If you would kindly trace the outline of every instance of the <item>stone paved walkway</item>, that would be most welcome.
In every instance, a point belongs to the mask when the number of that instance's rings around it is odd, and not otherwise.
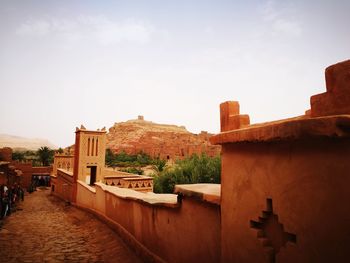
[[[49,190],[41,190],[25,196],[25,201],[18,206],[23,210],[17,211],[10,216],[3,220],[0,232],[0,262],[120,262],[131,263],[142,262],[137,257],[123,242],[115,232],[114,232],[103,223],[91,215],[74,207],[67,205],[63,202],[49,194]]]

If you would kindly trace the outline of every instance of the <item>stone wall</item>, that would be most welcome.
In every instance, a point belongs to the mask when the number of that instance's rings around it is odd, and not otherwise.
[[[32,174],[43,175],[50,175],[52,171],[52,166],[35,166],[37,167],[32,167]]]
[[[52,173],[53,175],[57,175],[57,170],[58,168],[70,171],[73,171],[74,167],[74,155],[64,154],[58,154],[56,153],[54,157],[53,169]]]
[[[26,189],[28,189],[29,185],[31,184],[32,178],[32,163],[31,161],[23,162],[15,161],[11,161],[11,165],[12,165],[22,172],[21,177],[21,186]]]
[[[72,171],[70,171],[62,169],[57,169],[57,175],[51,175],[51,193],[55,195],[68,202],[72,202],[73,200],[73,189],[74,185],[73,180],[73,175]]]
[[[15,161],[11,161],[11,165],[15,167],[15,169],[22,171],[21,176],[21,186],[26,189],[31,185],[33,173],[35,175],[49,175],[52,171],[52,166],[40,167],[33,167],[31,161],[23,162]]]
[[[284,141],[264,143],[247,143],[228,145],[224,147],[222,171],[222,262],[272,262],[270,257],[276,257],[276,262],[345,262],[341,260],[349,257],[349,224],[350,212],[347,205],[342,202],[350,198],[348,187],[350,183],[350,177],[348,172],[350,168],[350,140],[315,139],[309,140]],[[269,212],[268,202],[272,202],[272,208]],[[293,234],[290,238],[287,233]],[[272,215],[278,216],[272,219]]]
[[[8,147],[2,147],[4,148],[0,148],[0,161],[8,161],[8,162],[12,161],[12,148]]]
[[[17,160],[12,160],[11,158],[10,165],[13,166],[13,169],[20,171],[20,177],[19,181],[21,185],[24,189],[28,189],[32,181],[32,178],[33,174],[38,175],[49,175],[52,171],[52,166],[42,167],[33,167],[31,161],[25,161],[21,162]]]
[[[79,182],[77,192],[77,205],[87,209],[103,218],[106,222],[110,222],[124,239],[143,255],[146,261],[167,262],[220,262],[220,206],[216,204],[190,197],[184,197],[181,204],[177,203],[177,199],[176,195],[159,195],[151,193],[145,194],[126,189],[122,189],[97,183],[94,188],[89,186],[82,182]]]

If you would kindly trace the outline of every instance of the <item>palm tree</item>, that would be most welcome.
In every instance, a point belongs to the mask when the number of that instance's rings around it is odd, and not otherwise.
[[[162,160],[158,158],[156,159],[155,159],[153,164],[152,167],[153,169],[156,173],[158,175],[163,171],[165,170],[166,166],[166,161],[164,160]]]
[[[25,154],[24,152],[16,151],[12,153],[12,160],[17,160],[21,162],[25,160]]]
[[[49,166],[50,162],[52,162],[52,160],[54,153],[51,149],[46,146],[42,147],[40,147],[37,152],[37,154],[39,157],[40,161],[41,161],[43,166]]]

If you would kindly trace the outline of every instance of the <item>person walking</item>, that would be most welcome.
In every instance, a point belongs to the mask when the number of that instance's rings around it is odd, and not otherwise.
[[[22,203],[24,200],[24,191],[22,187],[19,187],[19,193]]]
[[[2,211],[1,218],[3,218],[8,215],[9,205],[9,203],[8,190],[4,192],[3,195],[1,202],[2,202],[2,209],[3,207]]]

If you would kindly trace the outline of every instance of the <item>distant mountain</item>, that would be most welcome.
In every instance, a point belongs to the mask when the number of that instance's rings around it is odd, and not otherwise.
[[[43,139],[35,138],[28,138],[16,136],[5,134],[0,134],[0,147],[9,147],[15,150],[36,150],[43,146],[46,146],[52,149],[57,149],[57,147],[53,144],[47,140]]]

